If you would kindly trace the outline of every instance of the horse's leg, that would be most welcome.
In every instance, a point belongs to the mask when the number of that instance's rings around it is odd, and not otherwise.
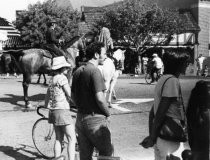
[[[117,100],[115,89],[113,88],[112,94],[112,98],[115,100]]]
[[[38,85],[40,82],[41,74],[37,75],[39,76],[37,82]]]
[[[42,74],[44,78],[44,83],[42,84],[46,85],[47,83],[46,82],[46,78],[45,74]]]
[[[25,74],[23,74],[23,83],[22,83],[24,95],[25,107],[27,108],[31,108],[32,106],[29,101],[28,94],[28,89],[29,85],[31,82],[31,75]]]
[[[114,76],[112,80],[110,82],[110,90],[109,88],[110,92],[108,98],[108,102],[110,105],[111,107],[112,92],[113,94],[114,86],[116,85],[117,79],[119,75],[118,71],[116,71]],[[115,91],[114,90],[114,92],[115,92]]]

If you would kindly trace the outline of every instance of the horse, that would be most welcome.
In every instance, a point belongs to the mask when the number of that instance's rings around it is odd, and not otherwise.
[[[112,57],[107,57],[104,62],[103,65],[99,65],[98,67],[102,74],[105,84],[107,91],[106,89],[105,95],[107,98],[107,100],[109,107],[113,107],[111,105],[112,95],[113,93],[113,99],[117,100],[116,96],[116,93],[114,89],[115,84],[116,85],[118,77],[122,74],[122,70],[124,70],[124,64],[125,56],[124,54],[126,50],[121,49],[117,49],[113,54]]]
[[[9,77],[9,74],[12,73],[13,73],[13,74],[16,78],[18,77],[17,73],[18,71],[16,65],[15,67],[15,63],[13,59],[12,61],[11,55],[6,53],[3,53],[1,56],[1,73],[6,73],[6,76],[4,77]]]
[[[113,99],[117,100],[116,95],[116,93],[114,89],[114,87],[120,74],[122,74],[122,70],[124,70],[124,64],[125,56],[124,54],[126,50],[125,50],[122,48],[118,48],[113,54],[111,58],[109,57],[106,58],[103,65],[99,65],[98,67],[100,70],[102,74],[105,84],[107,90],[105,93],[109,106],[110,107],[111,107],[111,103],[112,95],[113,93]],[[94,42],[99,40],[97,32],[94,32],[90,31],[85,34],[84,37],[87,44],[88,45]],[[115,59],[115,63],[114,64],[113,59]],[[119,64],[116,64],[117,63]]]
[[[28,95],[28,89],[29,85],[31,82],[32,75],[36,74],[37,73],[50,73],[51,69],[51,62],[53,57],[52,56],[48,50],[44,49],[32,48],[33,49],[19,50],[10,50],[5,52],[9,54],[10,54],[13,59],[15,59],[15,62],[18,67],[22,73],[23,75],[23,79],[22,83],[24,96],[25,108],[31,108],[32,106],[29,100]],[[85,51],[85,46],[83,38],[79,36],[75,36],[69,41],[64,43],[61,48],[65,51],[67,60],[71,65],[71,69],[68,74],[68,78],[71,83],[71,78],[72,70],[75,66],[75,60],[78,55],[78,51],[81,50],[81,51]]]

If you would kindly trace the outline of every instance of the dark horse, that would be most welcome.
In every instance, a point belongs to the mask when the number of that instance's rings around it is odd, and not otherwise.
[[[30,108],[32,106],[30,103],[28,96],[28,89],[29,85],[31,82],[32,75],[38,73],[50,73],[51,69],[51,63],[52,57],[48,50],[43,49],[39,49],[33,48],[35,49],[19,50],[10,50],[5,53],[9,53],[13,59],[14,59],[17,66],[19,68],[23,75],[23,80],[22,84],[23,88],[25,105],[26,108]],[[72,68],[69,73],[68,77],[69,81],[71,78],[72,70],[75,66],[75,60],[78,55],[79,51],[85,51],[85,45],[83,37],[76,36],[69,41],[64,43],[62,47],[66,54],[67,61],[71,64]]]

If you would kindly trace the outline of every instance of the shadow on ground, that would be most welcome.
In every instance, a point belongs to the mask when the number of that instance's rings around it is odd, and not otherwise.
[[[0,146],[0,152],[1,152],[6,155],[10,157],[14,158],[14,160],[35,160],[35,158],[41,158],[41,157],[37,152],[29,151],[31,150],[26,148],[28,147],[25,145],[20,145],[22,146],[18,148],[14,148],[10,146]],[[32,155],[30,156],[26,155],[28,154]]]
[[[19,102],[23,101],[23,96],[19,96],[14,94],[5,94],[5,97],[1,98],[0,97],[0,101],[6,103],[11,104],[17,106],[13,108],[15,109],[13,110],[20,110],[24,108],[25,108],[25,104],[20,104]],[[45,95],[46,94],[36,94],[38,95],[34,95],[30,97],[29,96],[30,102],[31,102],[34,103],[32,102],[37,103],[43,101],[44,101]]]

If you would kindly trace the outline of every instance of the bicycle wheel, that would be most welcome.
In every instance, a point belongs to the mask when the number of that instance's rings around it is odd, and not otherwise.
[[[151,84],[152,82],[152,78],[150,74],[148,72],[145,76],[145,80],[147,84]]]
[[[36,148],[41,155],[46,158],[53,158],[54,156],[54,149],[55,135],[53,125],[49,124],[47,118],[42,118],[38,120],[37,120],[34,125],[32,131],[32,136],[33,142]]]

